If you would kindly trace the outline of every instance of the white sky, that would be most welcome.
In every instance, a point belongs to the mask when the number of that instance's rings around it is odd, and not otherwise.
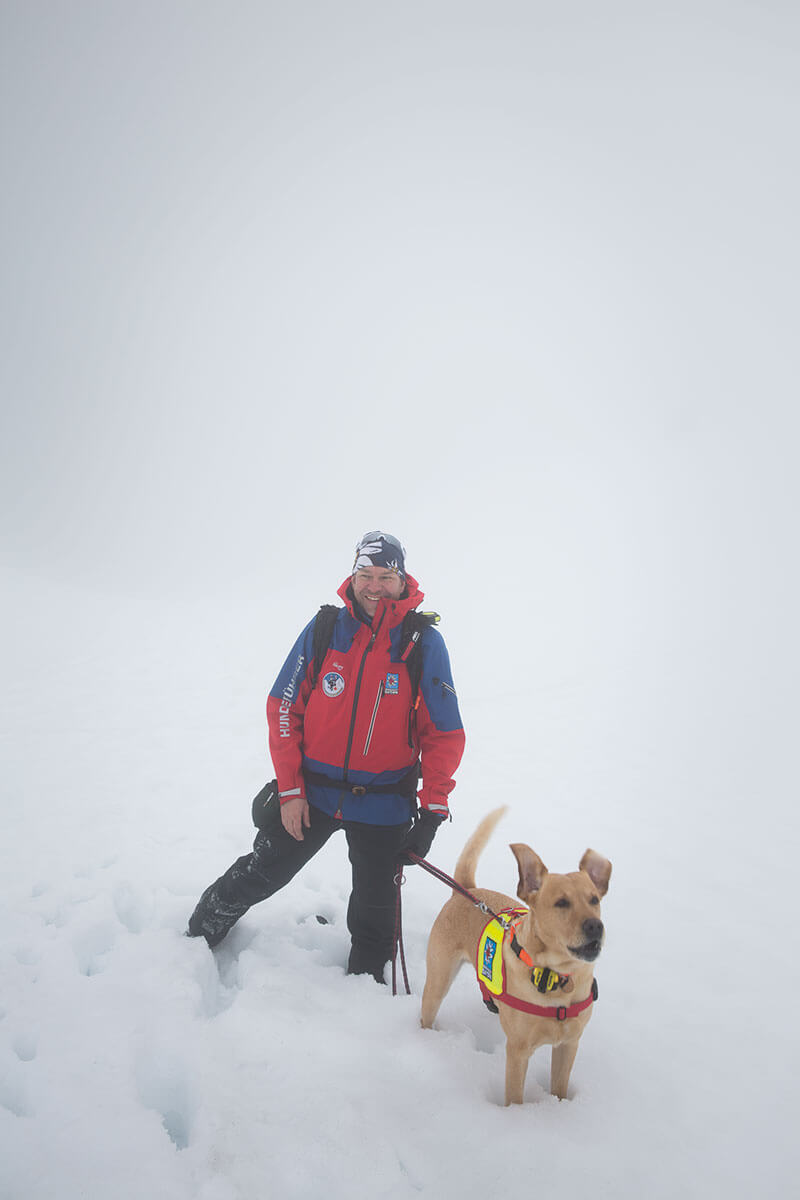
[[[634,4],[392,4],[10,3],[2,5],[3,282],[2,435],[3,553],[11,565],[120,587],[274,586],[276,572],[305,572],[309,556],[321,563],[316,580],[345,574],[353,542],[367,528],[384,525],[401,534],[424,583],[443,555],[481,573],[515,561],[527,586],[570,585],[569,561],[606,568],[621,593],[649,535],[670,554],[705,497],[723,522],[739,497],[750,527],[769,511],[772,530],[789,507],[796,365],[798,18],[794,5],[722,3]]]

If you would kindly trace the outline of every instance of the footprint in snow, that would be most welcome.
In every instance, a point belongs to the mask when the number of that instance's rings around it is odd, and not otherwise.
[[[12,1048],[18,1059],[22,1062],[31,1062],[36,1058],[38,1046],[36,1035],[29,1033],[21,1033],[14,1037],[11,1044]]]
[[[140,934],[150,921],[152,917],[152,903],[129,882],[121,882],[115,886],[113,893],[113,900],[115,912],[121,924],[133,934]]]
[[[0,1106],[16,1117],[27,1118],[36,1115],[30,1096],[27,1082],[19,1073],[9,1072],[0,1077]]]
[[[74,935],[72,939],[73,948],[81,974],[90,977],[101,973],[106,968],[102,958],[113,949],[116,939],[116,927],[109,922],[100,922]]]
[[[41,956],[40,952],[31,946],[25,945],[17,948],[14,954],[16,961],[22,966],[35,966],[40,962]]]
[[[5,1109],[14,1116],[21,1118],[29,1118],[35,1116],[35,1110],[30,1093],[30,1076],[26,1065],[36,1059],[37,1049],[37,1038],[33,1033],[23,1032],[15,1035],[10,1041],[10,1048],[17,1060],[15,1064],[12,1059],[0,1075],[0,1107]]]
[[[160,1116],[165,1132],[177,1149],[182,1150],[189,1146],[195,1115],[193,1092],[185,1065],[176,1055],[151,1047],[141,1054],[136,1069],[136,1080],[139,1099],[144,1107],[155,1112]]]

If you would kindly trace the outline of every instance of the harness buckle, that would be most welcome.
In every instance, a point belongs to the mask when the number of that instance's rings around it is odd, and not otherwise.
[[[540,993],[545,994],[556,989],[556,988],[565,986],[567,979],[551,969],[546,967],[533,967],[531,974],[531,981],[534,986]]]
[[[354,796],[361,797],[365,795],[367,791],[366,787],[360,785],[356,785],[352,787],[351,792]]]
[[[567,1008],[564,1006],[559,1006],[556,1010],[556,1016],[558,1021],[563,1021],[567,1019]]]

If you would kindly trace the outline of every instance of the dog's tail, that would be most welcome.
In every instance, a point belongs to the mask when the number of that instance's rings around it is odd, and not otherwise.
[[[478,860],[496,825],[507,810],[507,806],[502,806],[488,814],[479,825],[466,844],[457,861],[453,877],[461,886],[470,889],[475,887],[475,871]]]

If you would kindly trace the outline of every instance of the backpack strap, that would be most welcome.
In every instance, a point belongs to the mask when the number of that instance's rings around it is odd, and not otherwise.
[[[344,610],[338,606],[322,604],[316,618],[313,633],[313,661],[311,681],[312,690],[315,686],[328,649],[332,639],[335,624],[339,613]]]
[[[419,612],[415,610],[408,612],[403,621],[401,636],[401,659],[407,666],[412,689],[412,698],[416,704],[421,678],[422,670],[421,639],[425,629],[439,624],[440,620],[439,614],[435,612]]]

